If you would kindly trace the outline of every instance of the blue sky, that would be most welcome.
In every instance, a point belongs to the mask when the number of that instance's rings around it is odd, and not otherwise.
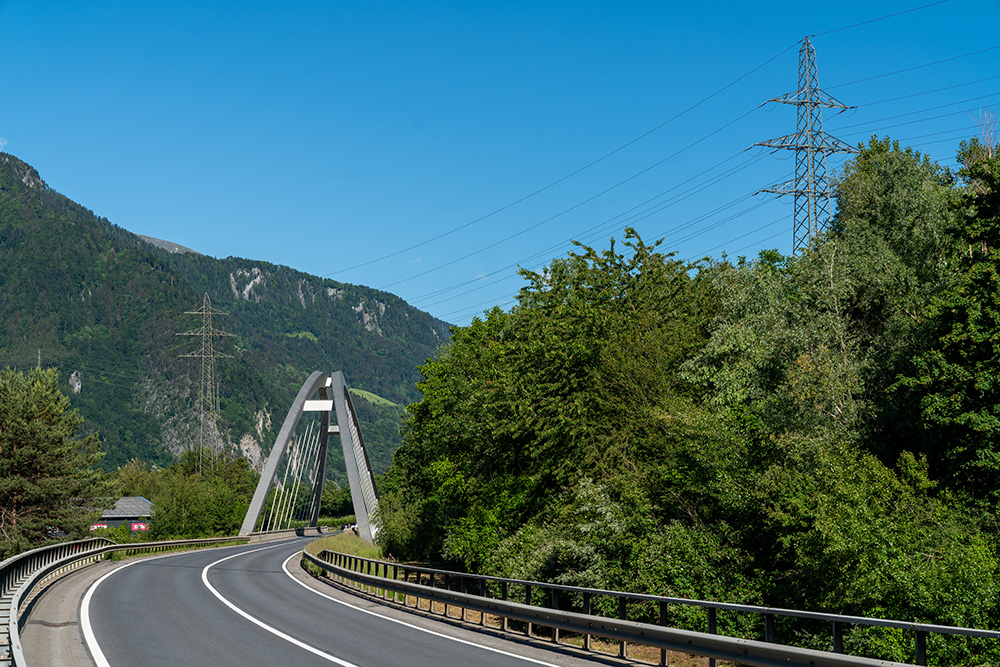
[[[976,0],[813,3],[544,2],[255,2],[63,2],[0,0],[3,66],[0,134],[6,150],[36,167],[50,186],[128,230],[180,243],[205,254],[260,259],[346,282],[384,289],[449,322],[463,324],[492,305],[508,306],[522,284],[515,267],[537,269],[569,250],[571,238],[602,248],[628,224],[682,257],[755,255],[761,248],[791,249],[792,199],[752,193],[792,177],[794,156],[749,146],[795,131],[795,108],[762,102],[796,89],[799,42],[813,34],[821,89],[857,109],[825,116],[825,130],[854,145],[875,133],[896,138],[951,167],[959,140],[978,134],[977,119],[984,110],[1000,111],[1000,0]],[[844,162],[833,156],[831,172]]]

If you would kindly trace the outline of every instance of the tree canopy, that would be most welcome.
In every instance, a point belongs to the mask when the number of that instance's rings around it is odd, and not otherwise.
[[[492,574],[643,592],[979,627],[1000,623],[1000,551],[995,528],[1000,452],[993,443],[1000,421],[1000,345],[998,171],[992,151],[962,148],[970,164],[957,175],[890,139],[871,138],[835,181],[838,209],[830,230],[797,257],[767,250],[754,259],[683,262],[627,229],[623,243],[602,251],[581,245],[540,272],[521,272],[526,283],[509,313],[496,309],[458,329],[442,352],[422,366],[421,400],[408,408],[403,442],[382,482],[383,546],[398,557],[442,561]],[[862,653],[906,661],[912,648],[897,632],[857,631],[850,638]],[[959,640],[938,652],[942,662],[982,661],[992,654]]]
[[[0,559],[64,536],[80,537],[86,534],[92,519],[99,515],[111,492],[97,466],[101,457],[96,436],[79,437],[82,418],[70,408],[69,399],[58,390],[58,375],[54,370],[21,372],[2,370],[0,374],[0,533],[3,537]]]

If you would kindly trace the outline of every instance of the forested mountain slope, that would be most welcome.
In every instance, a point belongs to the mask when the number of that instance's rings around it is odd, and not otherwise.
[[[197,341],[177,334],[200,327],[200,319],[183,313],[199,308],[206,293],[215,308],[228,313],[213,324],[236,337],[217,341],[220,350],[234,357],[217,361],[224,434],[229,444],[253,455],[268,449],[298,387],[312,370],[343,370],[351,386],[389,399],[395,406],[358,401],[374,466],[384,468],[396,444],[402,406],[415,398],[416,368],[448,338],[448,326],[388,293],[310,276],[287,267],[237,258],[218,259],[190,252],[170,252],[109,222],[51,189],[33,168],[11,155],[0,154],[0,367],[59,367],[62,385],[86,421],[86,428],[100,432],[105,466],[112,469],[133,457],[163,464],[198,436],[194,407],[199,385],[199,360],[178,357],[196,350]]]

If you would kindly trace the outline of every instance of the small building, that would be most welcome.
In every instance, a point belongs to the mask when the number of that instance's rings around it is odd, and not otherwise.
[[[152,502],[145,498],[140,496],[121,497],[116,503],[114,508],[105,510],[102,514],[100,521],[91,526],[91,531],[102,528],[112,529],[124,524],[129,526],[130,531],[149,531],[150,519],[152,512]]]

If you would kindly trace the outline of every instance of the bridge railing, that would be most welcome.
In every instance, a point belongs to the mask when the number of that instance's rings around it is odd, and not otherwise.
[[[716,660],[767,667],[778,664],[829,667],[891,665],[900,663],[844,654],[844,630],[850,626],[894,628],[913,635],[914,664],[927,665],[927,640],[932,634],[953,635],[999,640],[1000,632],[987,630],[708,601],[576,587],[547,583],[468,574],[370,559],[326,550],[315,556],[305,552],[305,559],[335,577],[369,594],[407,606],[449,615],[449,607],[461,608],[461,620],[467,620],[467,611],[479,612],[479,624],[486,624],[488,614],[499,619],[499,629],[536,636],[536,626],[546,627],[549,640],[559,644],[562,633],[574,633],[585,650],[593,650],[591,638],[596,636],[618,643],[618,656],[627,657],[627,644],[640,644],[660,649],[659,664],[667,666],[669,650],[708,657],[713,667]],[[829,625],[831,652],[777,643],[776,618],[804,619]],[[719,635],[719,613],[750,614],[763,626],[763,641]],[[671,610],[680,607],[703,609],[705,633],[669,628]],[[629,620],[630,609],[635,616],[639,607],[657,612],[659,624]],[[597,614],[597,608],[615,611],[617,618]]]
[[[96,538],[50,545],[19,554],[0,562],[0,666],[27,667],[20,640],[20,626],[28,614],[35,596],[49,581],[69,571],[97,561],[112,553],[120,553],[127,556],[219,544],[245,544],[256,536],[243,536],[119,544],[105,538]]]

